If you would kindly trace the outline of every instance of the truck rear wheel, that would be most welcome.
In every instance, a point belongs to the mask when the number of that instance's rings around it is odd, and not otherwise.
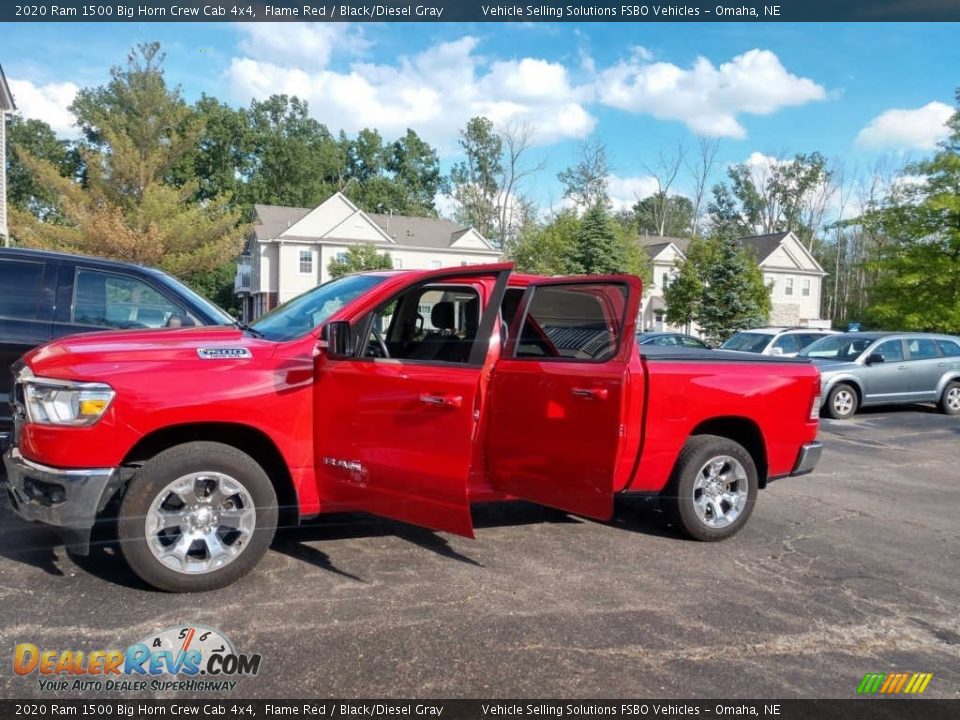
[[[278,514],[275,491],[264,470],[252,458],[236,448],[221,443],[197,441],[183,444],[161,452],[143,465],[132,480],[121,502],[118,519],[118,535],[122,551],[131,567],[142,580],[159,589],[174,592],[197,592],[221,588],[237,580],[251,570],[269,547],[276,529]]]
[[[693,538],[702,541],[718,541],[732,536],[742,528],[752,512],[758,491],[758,474],[752,457],[743,446],[727,438],[710,435],[698,435],[690,438],[682,449],[663,504],[684,532]]]

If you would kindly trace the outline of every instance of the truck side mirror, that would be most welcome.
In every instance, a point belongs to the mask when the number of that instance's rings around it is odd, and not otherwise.
[[[324,332],[324,336],[321,342],[321,347],[325,347],[327,356],[333,359],[344,359],[352,357],[351,327],[348,321],[334,321],[327,324]]]
[[[872,353],[866,358],[865,363],[868,365],[885,362],[885,359],[882,353],[875,352]]]

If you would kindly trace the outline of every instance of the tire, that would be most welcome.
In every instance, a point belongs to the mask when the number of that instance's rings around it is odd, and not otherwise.
[[[859,397],[855,388],[847,383],[839,383],[831,389],[828,395],[826,403],[824,407],[826,413],[830,418],[842,420],[851,418],[857,412],[859,405]]]
[[[158,589],[173,592],[201,592],[221,588],[234,582],[252,569],[267,550],[274,536],[278,519],[277,501],[273,486],[263,469],[249,456],[236,448],[220,443],[199,441],[182,444],[161,452],[143,465],[132,479],[120,505],[117,527],[122,552],[134,572],[144,581]]]
[[[939,407],[942,412],[948,415],[960,415],[960,382],[956,381],[950,381],[944,389],[939,402]]]
[[[759,488],[757,469],[750,453],[740,444],[727,438],[710,435],[698,435],[690,438],[681,450],[663,505],[669,515],[688,536],[700,541],[718,541],[733,536],[744,526],[753,510]]]

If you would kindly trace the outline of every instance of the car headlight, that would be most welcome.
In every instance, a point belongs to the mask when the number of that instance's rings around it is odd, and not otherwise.
[[[105,413],[115,396],[115,392],[108,385],[100,383],[76,382],[34,377],[24,382],[24,400],[29,422],[50,425],[81,426],[92,425]]]

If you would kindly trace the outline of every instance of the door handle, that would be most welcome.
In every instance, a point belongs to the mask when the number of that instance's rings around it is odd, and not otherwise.
[[[571,396],[588,399],[606,400],[609,394],[608,390],[604,388],[590,389],[592,388],[571,388]]]
[[[419,396],[420,402],[428,405],[439,406],[445,406],[459,409],[462,405],[462,396],[445,396],[428,394],[424,393]]]
[[[945,362],[939,362],[937,366],[943,368],[941,367],[946,367],[947,363]]]

